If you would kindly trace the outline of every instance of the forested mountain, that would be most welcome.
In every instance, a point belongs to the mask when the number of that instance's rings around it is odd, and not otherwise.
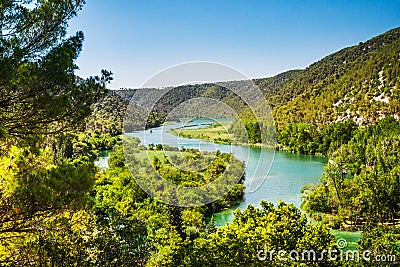
[[[121,134],[121,131],[123,123],[123,118],[126,111],[127,106],[129,102],[128,98],[124,98],[117,93],[112,91],[109,91],[106,96],[93,106],[93,112],[91,117],[87,121],[87,128],[93,132],[99,134],[104,134],[117,135]]]
[[[398,119],[400,110],[399,100],[400,68],[400,28],[396,28],[363,43],[343,49],[311,65],[305,69],[286,72],[271,78],[259,79],[254,81],[264,93],[267,101],[271,107],[277,129],[278,148],[295,152],[326,155],[349,141],[355,129],[371,125],[388,116]],[[246,115],[241,117],[250,136],[256,136],[251,142],[256,143],[261,141],[257,134],[260,130],[254,126],[254,119]]]
[[[399,99],[400,95],[400,28],[395,28],[383,34],[354,46],[343,49],[312,64],[305,69],[288,71],[273,77],[252,80],[265,95],[267,102],[271,106],[278,131],[282,131],[288,123],[310,123],[319,129],[333,122],[345,121],[351,119],[359,126],[371,125],[386,116],[391,115],[398,119],[400,111]],[[188,85],[160,90],[156,89],[147,89],[139,90],[131,89],[114,92],[95,108],[95,117],[105,118],[104,112],[109,108],[103,106],[114,106],[111,110],[112,117],[116,118],[113,123],[117,123],[116,128],[120,130],[124,107],[129,101],[131,96],[136,93],[136,102],[147,108],[152,108],[161,117],[148,123],[150,127],[158,125],[179,104],[196,97],[209,97],[225,103],[239,113],[246,106],[240,98],[232,92],[232,88],[245,91],[250,82],[242,81],[232,81],[215,84],[208,84]],[[227,117],[232,115],[223,111],[216,105],[208,109],[214,110],[213,116]],[[161,96],[154,107],[146,107],[146,104]],[[202,108],[198,107],[198,113],[193,115],[202,116]]]
[[[160,89],[146,88],[148,89],[139,89],[109,90],[106,96],[93,106],[93,112],[91,116],[87,121],[87,129],[96,133],[105,134],[117,135],[121,134],[123,128],[128,131],[143,129],[143,127],[149,128],[158,126],[166,120],[176,120],[182,117],[232,117],[233,113],[222,107],[219,101],[235,109],[237,113],[241,113],[246,104],[234,93],[227,88],[218,84],[202,84],[200,85],[186,85],[172,88]],[[232,82],[233,86],[242,89],[247,82]],[[198,98],[204,99],[197,101],[192,100]],[[146,125],[142,125],[143,121],[146,121]]]
[[[279,130],[288,122],[306,122],[314,124],[319,127],[334,122],[352,119],[359,125],[366,125],[371,124],[388,115],[399,116],[400,52],[400,28],[396,28],[363,43],[347,48],[328,56],[305,69],[296,73],[283,84],[278,93],[267,100],[274,106],[273,112]]]

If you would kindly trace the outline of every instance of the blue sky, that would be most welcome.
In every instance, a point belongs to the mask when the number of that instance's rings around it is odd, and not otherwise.
[[[110,88],[139,87],[151,76],[170,66],[191,61],[210,61],[225,64],[237,69],[249,77],[253,78],[268,77],[290,69],[304,68],[327,55],[348,46],[354,45],[393,28],[400,26],[400,0],[386,1],[267,1],[203,0],[199,1],[185,0],[87,0],[85,7],[70,23],[69,34],[82,29],[86,37],[83,50],[77,63],[80,68],[78,74],[82,76],[97,75],[103,68],[113,70],[115,79]]]

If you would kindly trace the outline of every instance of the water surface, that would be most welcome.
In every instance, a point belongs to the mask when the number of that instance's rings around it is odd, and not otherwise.
[[[128,134],[130,136],[138,137],[144,145],[155,144],[164,144],[166,145],[198,149],[202,151],[214,151],[219,150],[227,153],[231,153],[240,160],[246,162],[246,175],[244,185],[248,186],[252,179],[259,179],[264,182],[253,192],[246,188],[244,199],[234,208],[220,212],[214,215],[215,223],[218,226],[224,225],[233,218],[232,211],[237,208],[243,209],[250,204],[258,207],[261,200],[266,200],[277,204],[280,199],[288,203],[293,203],[296,207],[300,207],[301,202],[300,191],[305,184],[318,183],[324,167],[327,163],[327,159],[323,157],[282,152],[264,148],[258,148],[236,145],[227,145],[210,143],[203,140],[183,138],[172,135],[168,133],[169,129],[183,126],[183,124],[171,124],[162,127],[154,128],[150,131],[141,131]],[[214,122],[206,119],[198,119],[185,124],[186,127],[204,127]],[[260,154],[262,160],[259,162]]]

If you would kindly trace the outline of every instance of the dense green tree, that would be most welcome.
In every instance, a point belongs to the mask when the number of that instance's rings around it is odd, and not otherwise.
[[[70,38],[65,38],[67,23],[82,7],[85,2],[80,0],[22,1],[3,0],[0,5],[0,124],[2,129],[10,136],[22,137],[33,134],[54,133],[71,128],[76,128],[89,113],[91,105],[96,102],[103,93],[105,88],[105,84],[111,80],[111,73],[107,71],[102,71],[102,77],[91,77],[85,80],[77,78],[74,73],[77,67],[74,63],[82,47],[83,33],[79,32]]]
[[[102,71],[102,76],[82,79],[75,75],[76,66],[75,62],[82,48],[83,32],[77,32],[74,36],[66,37],[66,29],[68,22],[82,7],[85,1],[75,0],[24,1],[2,0],[0,4],[0,167],[0,261],[13,265],[46,265],[50,263],[40,255],[44,251],[40,249],[25,250],[26,255],[18,255],[18,251],[29,245],[32,240],[36,240],[43,245],[43,237],[59,231],[64,233],[70,224],[65,214],[77,212],[82,209],[89,209],[92,203],[89,193],[93,187],[97,170],[90,157],[93,147],[79,139],[71,130],[83,128],[85,117],[90,114],[90,108],[104,93],[106,84],[112,79],[110,71]],[[25,256],[26,261],[20,261],[17,256]]]
[[[316,187],[309,193],[303,206],[306,210],[312,213],[317,212],[327,213],[339,216],[342,221],[346,220],[354,226],[361,227],[372,224],[391,222],[392,224],[399,216],[399,204],[400,174],[398,165],[399,159],[398,147],[400,143],[400,123],[392,117],[388,117],[375,124],[355,133],[351,140],[332,153],[330,161],[321,180],[321,184]]]
[[[319,262],[315,259],[302,261],[302,258],[290,260],[289,255],[290,251],[297,250],[300,254],[306,250],[313,250],[317,253],[335,247],[335,242],[334,238],[326,227],[321,224],[315,226],[307,224],[307,219],[301,215],[299,210],[292,205],[288,205],[281,202],[275,208],[271,203],[263,202],[260,209],[249,206],[244,211],[236,210],[233,221],[224,226],[220,227],[215,231],[204,235],[194,241],[193,252],[188,255],[189,266],[300,266],[301,261],[306,266],[336,266],[335,262],[326,259]],[[286,251],[285,259],[279,259],[278,254],[282,250]]]

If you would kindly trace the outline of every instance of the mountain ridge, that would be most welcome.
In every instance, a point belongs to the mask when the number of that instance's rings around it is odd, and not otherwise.
[[[372,124],[387,116],[393,116],[398,119],[400,115],[400,70],[400,26],[359,44],[344,48],[321,59],[311,64],[306,69],[291,70],[278,74],[272,77],[253,79],[254,83],[260,88],[272,110],[277,129],[281,131],[289,123],[307,122],[321,128],[333,122],[345,121],[350,119],[356,122],[359,127]],[[237,110],[243,110],[243,105],[238,98],[222,85],[243,86],[243,81],[229,81],[221,83],[178,86],[173,88],[148,90],[149,95],[144,97],[141,103],[145,105],[147,97],[152,100],[155,96],[151,94],[162,95],[162,90],[170,90],[169,97],[161,100],[154,108],[159,117],[151,122],[148,127],[160,125],[170,111],[176,106],[191,98],[207,96],[231,105],[238,105]],[[132,96],[141,89],[125,89],[111,92],[107,97],[106,105],[115,104],[111,116],[102,115],[103,119],[110,120],[117,122],[119,126],[109,126],[114,129],[112,133],[119,133],[122,125],[123,117],[123,112],[115,112],[125,110]],[[97,110],[105,110],[97,104],[95,108],[95,118]]]
[[[322,126],[335,121],[341,121],[347,115],[347,119],[352,119],[360,126],[374,123],[385,116],[392,115],[398,116],[398,105],[393,101],[398,100],[400,55],[400,27],[388,31],[365,42],[361,42],[357,45],[342,49],[312,64],[305,69],[300,71],[295,78],[284,84],[279,93],[271,97],[270,101],[274,106],[274,117],[277,122],[278,129],[282,129],[284,124],[292,122],[307,122]],[[378,98],[382,93],[386,93],[391,92],[389,101],[378,101],[387,98],[383,97]],[[364,101],[360,94],[363,91],[368,97]],[[367,102],[371,104],[370,108],[366,107]],[[365,108],[358,111],[357,107]],[[288,100],[288,95],[293,98]]]

